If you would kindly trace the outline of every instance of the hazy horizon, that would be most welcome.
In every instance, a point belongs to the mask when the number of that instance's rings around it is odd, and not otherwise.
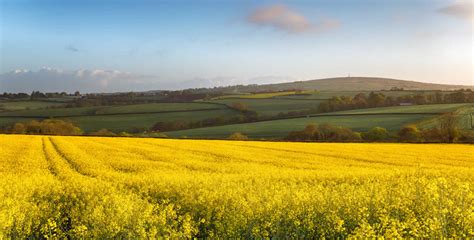
[[[2,0],[0,14],[0,91],[28,91],[36,86],[54,90],[66,86],[87,92],[135,91],[223,86],[242,84],[263,84],[349,76],[378,77],[453,85],[473,85],[474,79],[473,57],[474,53],[472,0],[457,0],[377,1],[373,0],[351,1],[347,0],[331,1],[324,0],[312,1],[131,1],[120,0],[92,1],[58,1]]]

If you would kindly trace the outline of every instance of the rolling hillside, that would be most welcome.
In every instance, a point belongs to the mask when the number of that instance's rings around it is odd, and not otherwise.
[[[260,85],[233,86],[220,88],[216,88],[213,90],[223,90],[229,92],[251,92],[274,91],[279,91],[291,89],[308,90],[333,91],[365,91],[388,90],[393,87],[402,88],[406,90],[452,90],[464,88],[469,88],[473,89],[473,86],[451,85],[418,82],[385,78],[357,77],[341,77],[339,78],[331,78],[312,80],[283,83]]]
[[[473,104],[437,104],[435,105],[422,105],[414,106],[373,108],[356,110],[335,112],[323,114],[308,115],[307,117],[297,117],[288,119],[284,119],[238,124],[191,129],[169,132],[165,132],[166,135],[175,138],[183,137],[196,138],[225,138],[235,132],[240,132],[252,139],[258,139],[262,138],[269,139],[280,139],[286,137],[290,131],[295,131],[303,129],[307,124],[323,124],[328,123],[333,125],[347,127],[360,132],[367,131],[376,126],[383,127],[390,131],[398,131],[403,125],[421,123],[427,126],[434,121],[439,114],[446,112],[451,112],[465,108],[469,108]],[[461,127],[470,127],[469,122],[470,118],[467,113],[462,113],[460,121]]]

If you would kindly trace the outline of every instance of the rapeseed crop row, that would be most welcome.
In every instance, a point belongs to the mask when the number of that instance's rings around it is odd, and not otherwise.
[[[146,238],[165,237],[174,238],[197,237],[224,238],[356,238],[360,237],[417,238],[474,238],[474,145],[440,145],[325,143],[301,143],[109,138],[0,135],[0,238]]]

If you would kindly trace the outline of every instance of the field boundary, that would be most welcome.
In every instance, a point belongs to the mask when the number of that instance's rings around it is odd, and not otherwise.
[[[422,144],[455,145],[474,145],[474,143],[468,142],[457,142],[453,143],[437,142],[408,142],[386,141],[356,141],[352,140],[342,141],[329,141],[313,140],[291,141],[283,139],[257,138],[246,140],[223,138],[210,138],[188,137],[162,137],[140,136],[108,136],[86,135],[49,135],[45,134],[41,135],[36,135],[4,133],[0,133],[0,137],[2,135],[12,136],[10,135],[33,136],[58,137],[58,136],[72,138],[117,138],[140,139],[149,139],[172,140],[176,140],[185,141],[189,140],[194,141],[202,140],[219,141],[247,142],[275,142],[298,143],[305,143],[309,144],[322,143],[339,143],[344,144],[344,143],[367,144],[371,144],[375,143],[380,144],[405,144],[409,145],[414,144]]]
[[[342,116],[340,117],[349,116],[375,116],[382,115],[380,116],[387,115],[431,115],[435,116],[439,115],[444,114],[444,112],[442,113],[374,113],[352,114],[328,114],[324,115],[320,114],[315,114],[303,115],[297,116],[283,117],[272,119],[266,119],[249,122],[230,124],[214,126],[210,126],[210,127],[214,127],[232,125],[249,124],[253,123],[266,122],[282,120],[296,119],[305,118],[310,118],[327,117]]]
[[[288,100],[293,101],[291,100],[300,101],[309,101],[314,100],[318,101],[329,100],[329,98],[313,99],[314,98],[309,99],[295,98],[284,98],[284,96],[280,96],[280,97],[259,98],[240,98],[236,97],[228,98],[215,99],[211,101],[229,100],[282,100],[280,101]]]
[[[24,118],[43,119],[47,119],[52,117],[57,118],[67,118],[82,117],[86,117],[91,116],[89,117],[98,116],[107,116],[128,115],[140,115],[151,114],[170,113],[191,112],[213,111],[222,110],[227,110],[224,108],[207,108],[209,109],[205,109],[183,110],[178,110],[162,111],[144,112],[140,112],[118,113],[106,113],[92,114],[76,115],[72,115],[50,116],[32,116],[10,115],[6,116],[4,115],[0,115],[0,118]]]

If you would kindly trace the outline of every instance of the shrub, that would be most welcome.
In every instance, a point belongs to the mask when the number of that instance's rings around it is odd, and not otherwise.
[[[321,124],[318,129],[318,136],[314,138],[317,140],[330,141],[356,141],[360,140],[360,135],[353,132],[351,129],[339,126],[335,126],[330,124]]]
[[[460,133],[460,136],[458,140],[459,142],[470,143],[474,143],[474,131],[470,130],[465,130]]]
[[[107,129],[100,129],[100,130],[93,132],[92,132],[88,135],[99,136],[115,136],[117,135],[113,132]]]
[[[122,132],[118,133],[118,136],[125,137],[129,137],[133,136],[133,135],[127,132]]]
[[[375,127],[368,131],[369,132],[362,133],[362,138],[367,141],[384,141],[389,139],[389,133],[385,128],[379,127]]]
[[[413,125],[402,127],[398,133],[399,141],[402,142],[417,142],[421,141],[422,138],[421,133],[417,127]]]
[[[439,125],[432,128],[423,130],[422,133],[423,138],[428,142],[439,142],[452,143],[458,141],[458,139],[463,138],[461,132],[458,127],[458,117],[453,113],[447,113],[442,115],[439,119]],[[464,139],[470,138],[467,135]]]
[[[153,131],[158,132],[173,131],[180,130],[184,129],[189,128],[189,123],[186,123],[188,122],[177,120],[179,121],[162,122],[158,122],[150,129]]]
[[[248,111],[248,106],[246,104],[238,102],[233,103],[231,104],[231,108],[235,109],[236,110],[241,112]]]
[[[235,140],[248,140],[248,137],[245,135],[239,132],[236,132],[232,134],[228,137],[228,139]]]
[[[301,131],[293,131],[289,133],[285,140],[296,141],[311,141],[309,140],[318,141],[357,141],[361,140],[360,134],[352,131],[351,129],[343,127],[330,125],[331,124],[323,124],[319,126],[314,124],[310,124],[305,127],[305,129]]]
[[[318,126],[314,124],[308,124],[303,131],[293,131],[288,134],[288,136],[284,139],[288,140],[295,141],[302,141],[317,140],[319,135],[319,133]]]
[[[34,134],[57,135],[82,135],[82,130],[78,127],[71,123],[61,120],[47,119],[49,120],[44,120],[40,122],[35,120],[25,123],[15,123],[7,132],[11,133],[20,134]]]
[[[432,127],[434,128],[424,129],[422,130],[421,135],[425,142],[442,142],[443,137],[442,134],[441,130],[437,127]]]
[[[26,128],[25,124],[21,123],[15,123],[12,127],[10,131],[10,133],[21,134],[25,134],[26,132]]]

